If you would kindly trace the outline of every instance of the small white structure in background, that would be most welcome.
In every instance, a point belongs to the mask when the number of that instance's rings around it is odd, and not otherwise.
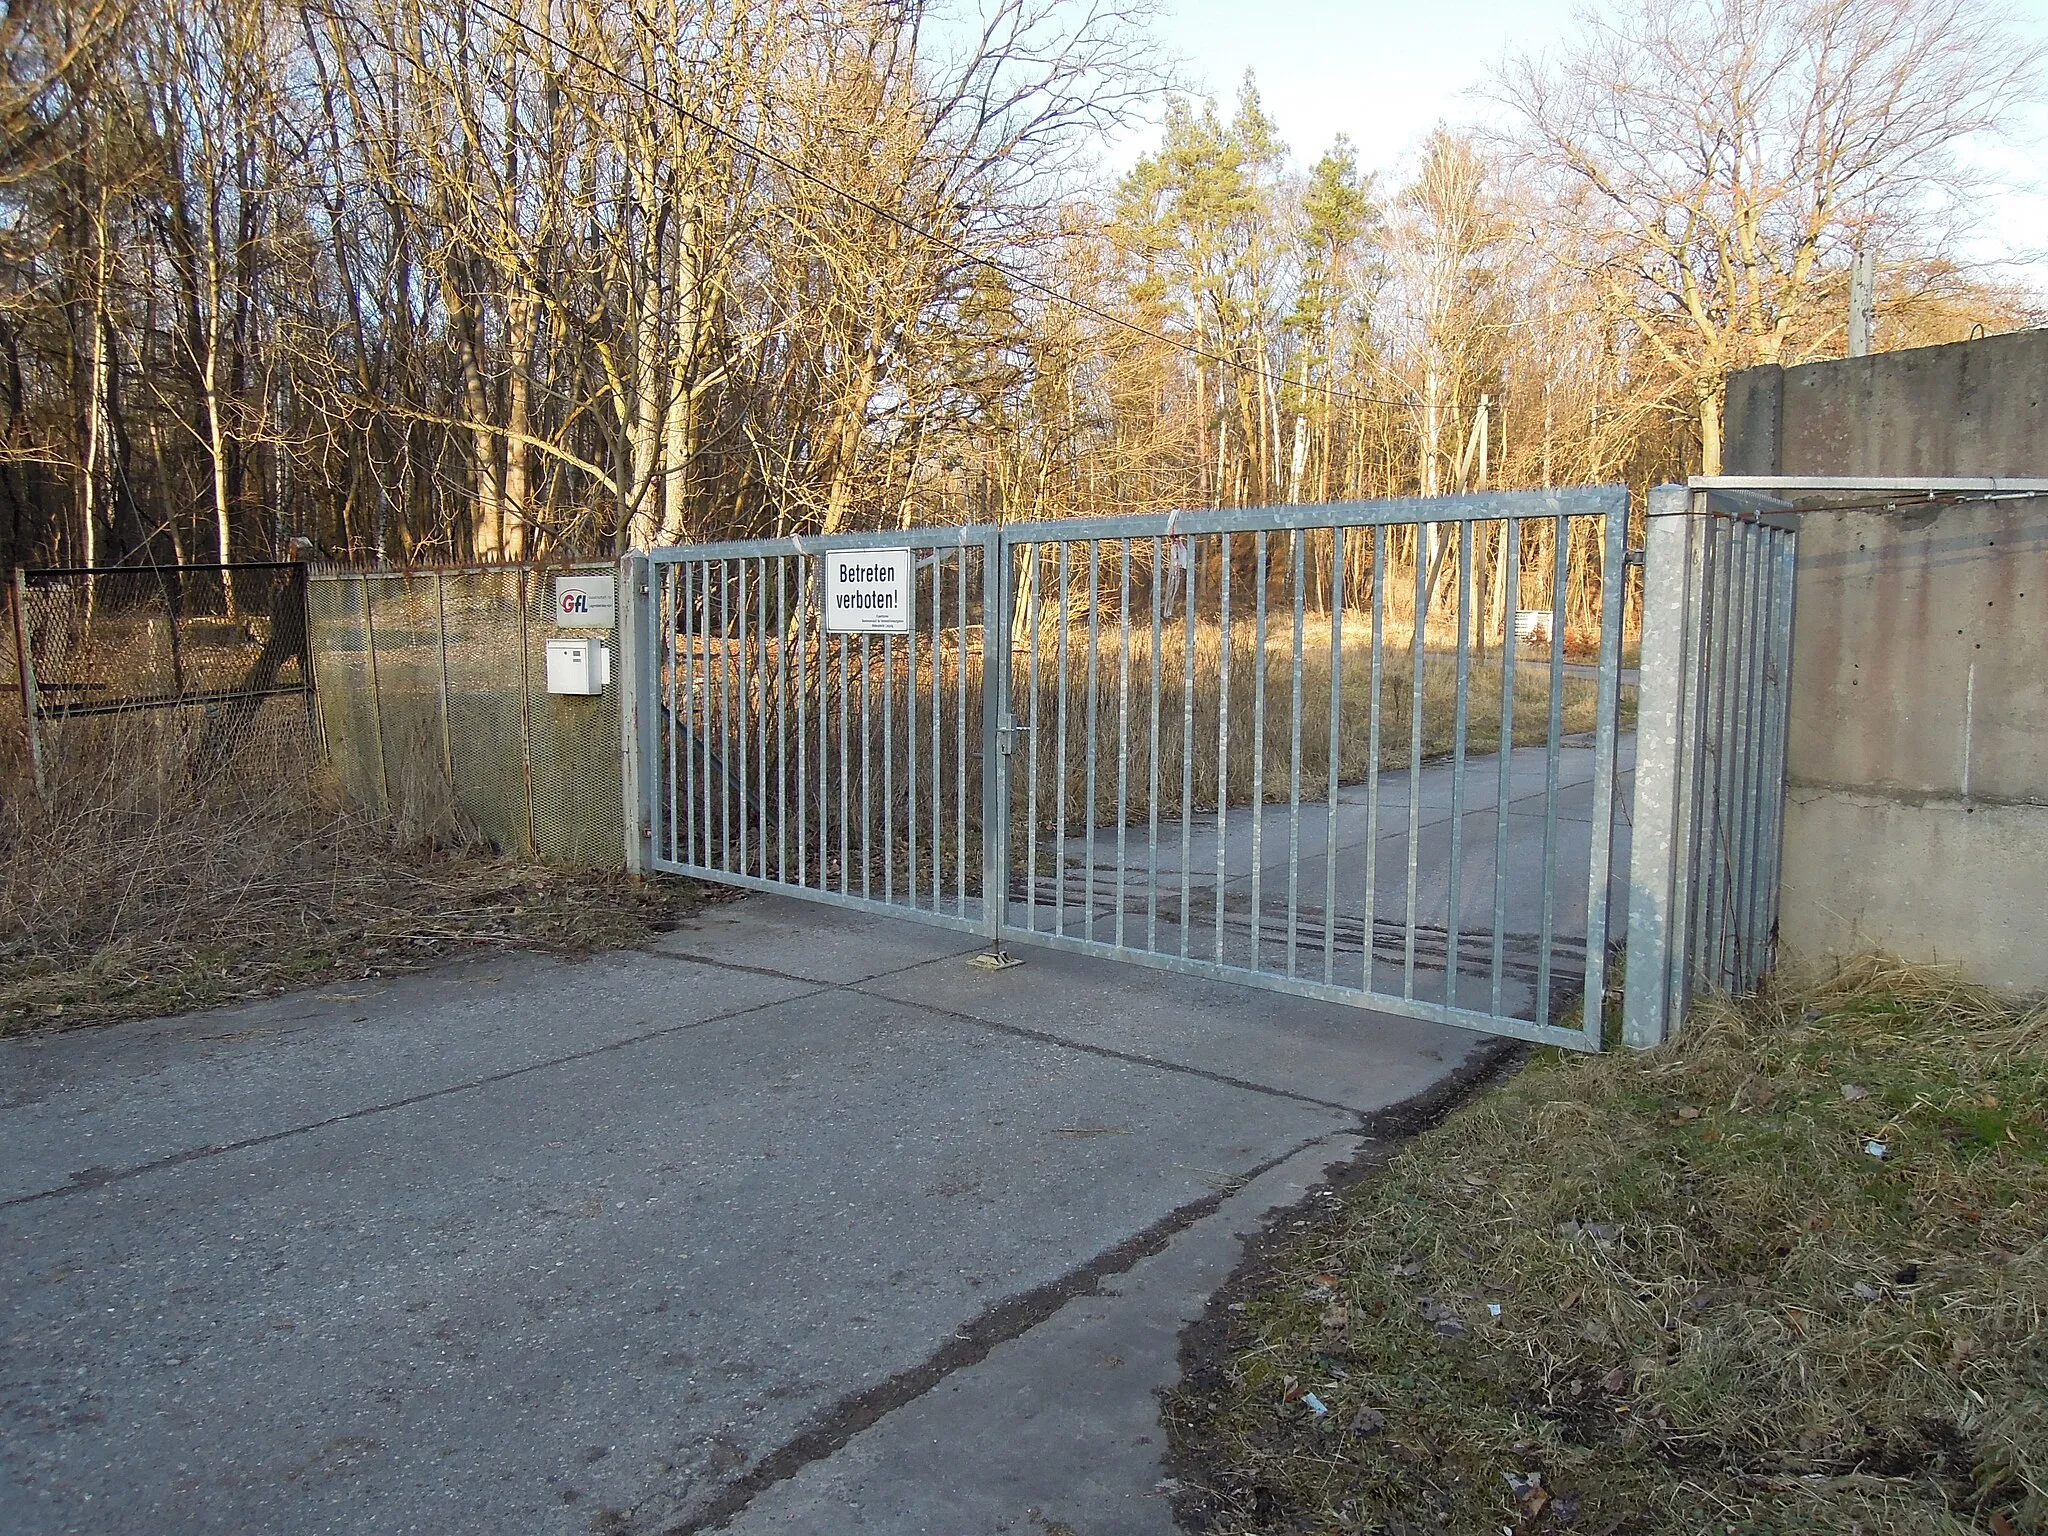
[[[610,648],[593,639],[549,639],[545,644],[546,686],[550,694],[578,696],[599,696],[610,683]]]
[[[1551,639],[1553,626],[1553,612],[1549,610],[1527,610],[1517,613],[1515,620],[1515,633],[1518,642],[1526,644],[1548,643]]]

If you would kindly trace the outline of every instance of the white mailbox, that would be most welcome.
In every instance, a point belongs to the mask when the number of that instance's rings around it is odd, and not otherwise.
[[[593,639],[548,639],[545,644],[546,688],[550,694],[585,696],[601,695],[610,682],[610,656],[608,647]]]

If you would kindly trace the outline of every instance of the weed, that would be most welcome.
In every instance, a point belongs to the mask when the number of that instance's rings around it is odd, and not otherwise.
[[[455,815],[444,784],[408,788],[398,817],[376,816],[352,807],[328,774],[306,768],[304,751],[246,751],[224,771],[194,772],[203,720],[166,712],[106,718],[56,735],[49,753],[46,794],[36,796],[19,753],[0,763],[0,1033],[181,1011],[325,979],[409,969],[458,947],[511,942],[577,949],[634,941],[673,907],[679,896],[614,877],[574,876],[523,866],[490,854]]]
[[[2048,1522],[2048,1009],[2015,1005],[1926,970],[1868,958],[1823,979],[1776,985],[1754,1001],[1700,1007],[1681,1040],[1655,1053],[1545,1058],[1415,1143],[1240,1300],[1226,1354],[1195,1365],[1169,1409],[1169,1429],[1210,1529],[1335,1532],[1564,1528],[1637,1532],[2040,1532]],[[1302,1410],[1298,1390],[1314,1391],[1328,1416]]]

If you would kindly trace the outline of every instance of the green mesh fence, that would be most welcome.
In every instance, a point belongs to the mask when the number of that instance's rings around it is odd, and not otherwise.
[[[542,571],[516,566],[417,571],[321,571],[313,576],[309,606],[317,690],[329,761],[353,795],[395,817],[428,821],[444,803],[465,827],[503,851],[560,867],[615,868],[623,864],[623,814],[620,763],[620,705],[616,683],[599,697],[558,697],[545,691],[545,642],[556,636],[600,637],[598,631],[558,629],[554,624],[553,575],[612,570],[609,564]],[[616,630],[604,635],[617,664]]]

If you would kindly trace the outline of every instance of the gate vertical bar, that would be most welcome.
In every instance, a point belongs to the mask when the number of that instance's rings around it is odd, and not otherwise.
[[[984,924],[990,943],[1000,949],[1007,920],[1008,856],[1009,745],[1015,734],[1006,730],[1011,668],[1011,557],[1001,530],[989,530],[981,537],[983,622],[982,627],[982,899]],[[959,617],[961,670],[965,674],[967,611],[963,600]],[[967,556],[964,544],[959,555],[964,590]],[[966,724],[963,710],[959,733],[964,743]]]
[[[1193,787],[1195,668],[1196,635],[1195,622],[1198,562],[1189,539],[1183,603],[1184,658],[1181,760],[1182,770],[1179,928],[1179,953],[1184,959],[1190,952],[1192,924],[1191,905],[1191,834],[1194,808]]]
[[[1535,1013],[1538,1024],[1550,1024],[1555,922],[1555,882],[1550,874],[1556,864],[1564,687],[1564,647],[1568,606],[1571,520],[1561,512],[1553,517],[1553,555],[1544,813],[1543,878],[1538,944],[1538,977]]]
[[[1224,923],[1227,881],[1228,819],[1228,764],[1231,640],[1230,610],[1232,550],[1230,533],[1221,535],[1220,555],[1217,750],[1215,907],[1213,929],[1213,955],[1220,964],[1225,958]]]
[[[1388,529],[1382,526],[1373,530],[1373,549],[1369,683],[1366,848],[1362,918],[1363,964],[1361,986],[1365,991],[1375,991],[1379,819],[1381,778],[1382,718]]]
[[[1298,967],[1301,829],[1301,748],[1303,721],[1304,606],[1307,553],[1307,531],[1298,529],[1292,534],[1293,560],[1290,744],[1289,857],[1287,921],[1287,976],[1294,977]]]
[[[895,674],[894,635],[885,632],[881,637],[883,674],[882,687],[882,789],[883,811],[882,847],[883,853],[883,901],[894,904],[894,844],[895,826],[894,803],[894,679]]]
[[[754,818],[757,827],[758,847],[757,869],[760,879],[768,879],[768,777],[767,773],[770,682],[767,655],[767,556],[756,561],[755,653],[756,659],[752,709],[755,717],[756,755],[755,763],[757,788]]]
[[[1331,575],[1328,587],[1329,723],[1327,758],[1327,798],[1324,848],[1325,882],[1323,916],[1324,984],[1333,984],[1337,906],[1338,820],[1342,746],[1341,729],[1342,705],[1345,548],[1345,529],[1340,524],[1331,530]]]
[[[1157,951],[1159,812],[1163,609],[1162,605],[1163,541],[1154,536],[1152,576],[1150,583],[1151,609],[1150,700],[1148,813],[1147,952]]]
[[[966,918],[968,868],[967,837],[966,721],[968,696],[966,671],[968,616],[968,582],[965,534],[956,564],[958,611],[957,647],[960,660],[957,677],[958,727],[956,734],[956,915]],[[986,626],[987,613],[985,604],[982,645],[984,689],[987,685],[989,653],[994,648],[1007,658],[1008,630],[992,642]],[[984,736],[983,747],[984,756],[995,747],[991,739]],[[989,577],[984,569],[984,592]]]
[[[1255,971],[1261,969],[1263,888],[1262,864],[1263,860],[1265,727],[1266,721],[1269,560],[1269,533],[1260,529],[1255,538],[1256,587],[1254,625],[1254,692],[1253,701],[1250,876],[1250,967]]]
[[[677,743],[683,764],[681,790],[686,811],[682,817],[684,862],[700,863],[699,793],[696,767],[697,621],[694,605],[696,565],[679,561],[674,572],[676,584],[676,622],[665,642],[671,653],[671,665],[680,675],[678,706],[671,714],[671,733],[681,738]]]
[[[1099,656],[1100,540],[1089,540],[1088,644],[1087,683],[1084,829],[1088,844],[1084,863],[1083,938],[1093,940],[1097,849],[1097,794]]]
[[[1455,684],[1452,767],[1451,772],[1450,848],[1446,918],[1445,1004],[1457,1007],[1463,918],[1464,832],[1469,711],[1471,616],[1473,593],[1473,523],[1468,517],[1458,522],[1458,571],[1456,597]]]
[[[1774,615],[1773,655],[1779,681],[1772,705],[1773,728],[1769,768],[1774,800],[1768,816],[1764,863],[1767,881],[1760,918],[1768,961],[1775,966],[1782,870],[1784,822],[1786,814],[1792,674],[1792,645],[1796,607],[1796,532],[1778,530],[1773,556],[1777,600]]]
[[[872,652],[870,635],[864,632],[859,635],[860,695],[861,829],[861,887],[863,899],[872,899],[873,869],[872,800]]]
[[[918,797],[918,771],[920,754],[917,730],[920,683],[918,656],[919,629],[915,614],[917,564],[913,554],[908,582],[911,599],[911,607],[906,628],[906,790],[907,872],[906,889],[908,904],[914,908],[919,904],[920,883],[918,852],[921,818]],[[931,554],[932,568],[937,569],[943,557],[935,549]],[[929,728],[936,740],[938,721],[935,711]],[[933,646],[933,662],[936,667],[937,647]]]
[[[1113,941],[1120,949],[1126,942],[1126,912],[1129,742],[1131,555],[1131,541],[1127,537],[1120,542],[1118,761],[1116,855],[1116,907],[1113,928]]]
[[[1589,1045],[1597,1049],[1603,1042],[1613,820],[1617,809],[1614,790],[1618,728],[1621,639],[1629,509],[1625,494],[1603,520],[1602,617],[1592,796],[1585,978],[1582,1023]]]
[[[1054,887],[1054,932],[1064,934],[1066,930],[1068,763],[1068,676],[1070,668],[1070,545],[1064,538],[1055,544],[1058,576],[1059,617],[1056,638],[1056,750],[1053,777],[1055,839],[1051,862]]]
[[[1419,886],[1420,788],[1422,761],[1426,628],[1431,583],[1427,570],[1429,560],[1425,550],[1425,524],[1418,521],[1415,525],[1413,559],[1415,570],[1411,643],[1410,740],[1409,763],[1407,775],[1406,918],[1404,926],[1403,999],[1414,999],[1416,960],[1416,936]]]
[[[810,781],[808,755],[809,735],[808,715],[810,646],[808,619],[811,584],[809,565],[797,544],[797,603],[793,628],[793,639],[796,649],[796,735],[797,822],[794,840],[797,858],[797,885],[808,887],[808,798]]]
[[[1506,519],[1502,531],[1505,570],[1496,571],[1496,580],[1505,584],[1501,636],[1501,711],[1498,737],[1494,858],[1494,901],[1490,966],[1490,1008],[1498,1015],[1503,1003],[1506,927],[1509,808],[1511,803],[1517,654],[1519,647],[1516,627],[1519,615],[1520,523],[1513,515]]]
[[[789,773],[788,733],[788,699],[790,635],[787,604],[787,558],[776,556],[776,762],[777,816],[776,820],[777,880],[786,883],[788,876],[788,795]]]

